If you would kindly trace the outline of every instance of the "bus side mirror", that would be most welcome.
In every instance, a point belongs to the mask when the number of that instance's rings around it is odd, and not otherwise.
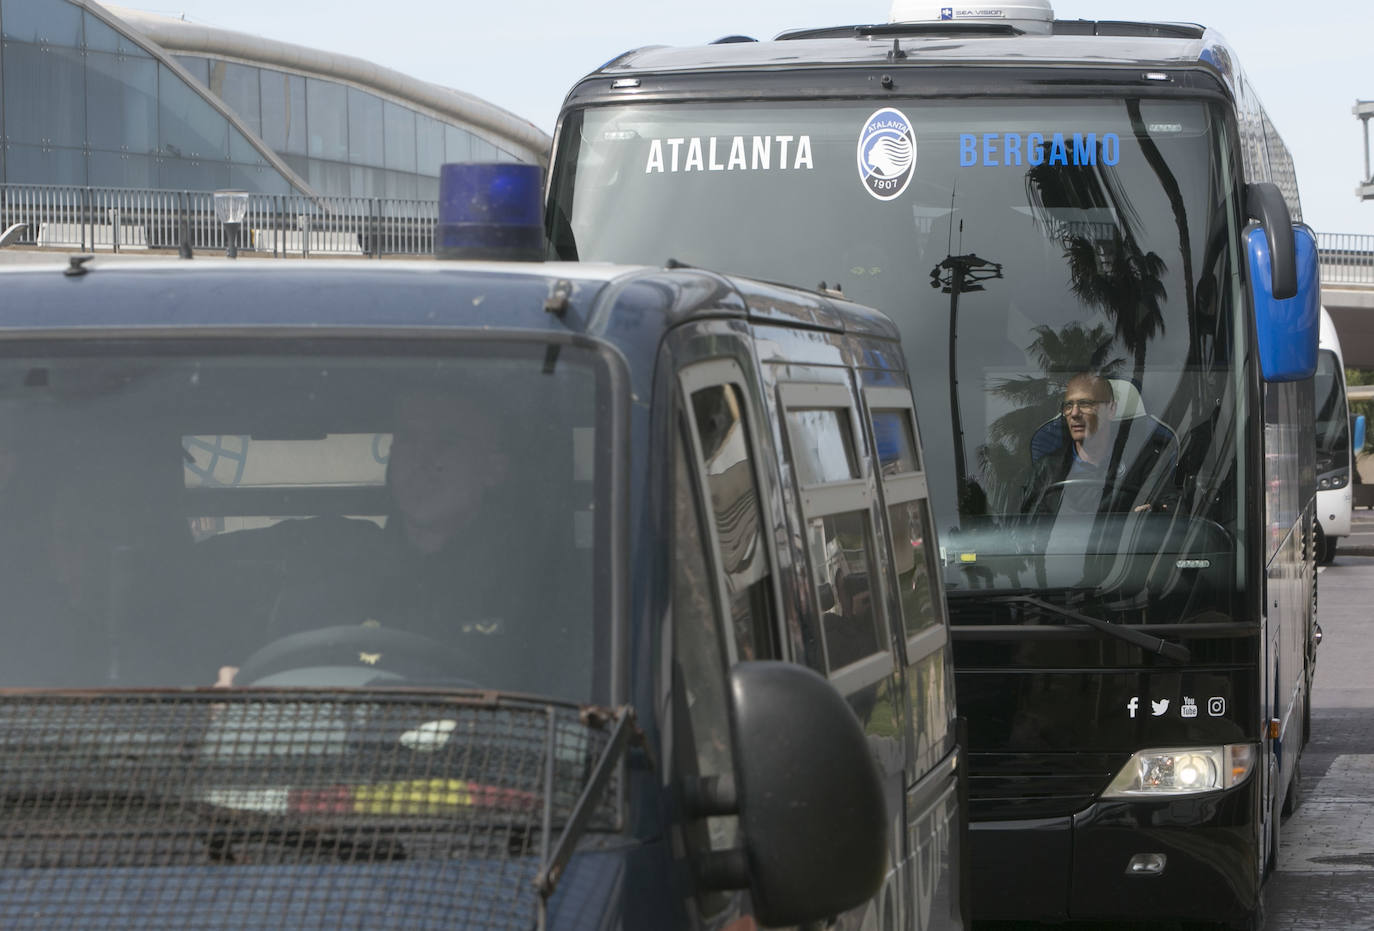
[[[887,869],[888,817],[881,779],[860,723],[850,707],[826,679],[804,666],[774,661],[736,663],[730,672],[732,729],[735,743],[736,804],[744,840],[744,856],[730,885],[750,888],[757,921],[766,928],[827,920],[872,898],[880,890]]]
[[[1365,415],[1356,415],[1354,425],[1352,450],[1357,456],[1363,449],[1365,444],[1366,434],[1366,420]]]
[[[1306,379],[1315,374],[1318,344],[1320,304],[1320,277],[1315,236],[1305,225],[1289,225],[1287,210],[1273,185],[1256,184],[1249,187],[1252,212],[1266,214],[1265,226],[1250,226],[1245,234],[1256,329],[1262,373],[1267,382],[1282,382]],[[1282,222],[1291,236],[1275,235],[1271,222]],[[1290,292],[1285,281],[1289,257],[1295,282]],[[1272,189],[1271,196],[1255,193],[1256,189]]]
[[[1294,236],[1291,215],[1278,187],[1272,183],[1253,183],[1246,186],[1246,210],[1250,218],[1259,222],[1264,233],[1270,262],[1269,291],[1275,300],[1287,300],[1297,294],[1297,278]]]

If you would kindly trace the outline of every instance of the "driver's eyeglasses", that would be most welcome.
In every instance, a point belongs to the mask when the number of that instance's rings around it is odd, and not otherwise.
[[[1061,412],[1066,415],[1072,412],[1076,409],[1084,413],[1093,413],[1099,405],[1106,402],[1095,400],[1084,400],[1077,399],[1065,401],[1061,405]]]

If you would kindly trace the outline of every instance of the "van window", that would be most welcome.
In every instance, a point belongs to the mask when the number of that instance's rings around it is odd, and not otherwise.
[[[701,781],[733,774],[726,671],[735,660],[772,657],[770,582],[742,392],[736,383],[710,384],[711,379],[743,377],[738,368],[728,363],[708,363],[686,370],[681,378],[687,402],[674,443],[672,606],[675,671],[674,700],[676,772],[684,793],[690,793]],[[682,836],[689,857],[736,849],[740,839],[739,818],[731,816],[688,819]],[[739,898],[725,891],[700,891],[695,903],[704,916],[721,916]],[[720,571],[711,573],[712,557]]]
[[[908,638],[938,625],[941,620],[937,603],[932,594],[929,543],[932,539],[929,511],[924,499],[889,503],[888,508],[894,558],[894,571],[899,587],[903,628]]]
[[[879,477],[888,513],[895,576],[898,580],[903,629],[908,640],[909,662],[921,655],[911,651],[912,639],[941,623],[940,605],[932,593],[934,564],[928,541],[932,540],[926,481],[920,464],[912,400],[909,391],[893,388],[868,388],[865,393],[874,432],[877,456],[880,466]]]
[[[936,573],[926,479],[920,463],[918,436],[910,391],[901,388],[875,387],[863,391],[873,428],[881,489],[889,520],[893,562],[906,645],[906,676],[914,729],[916,772],[925,773],[944,755],[953,714],[952,676],[948,665],[947,638]]]
[[[839,409],[788,410],[787,416],[790,428],[799,441],[795,449],[795,466],[800,484],[807,485],[860,478],[847,410]]]
[[[876,442],[876,450],[882,475],[922,472],[909,410],[905,409],[891,410],[873,409],[871,414]]]
[[[822,628],[826,667],[830,671],[839,670],[885,649],[885,641],[872,596],[872,569],[868,541],[870,533],[866,512],[852,512],[811,519],[808,523],[808,536],[816,557],[816,580],[818,587],[828,588],[828,593],[822,596]]]
[[[843,694],[850,695],[892,673],[892,663],[881,600],[873,596],[876,542],[872,519],[873,491],[865,475],[854,426],[852,395],[845,384],[788,384],[780,385],[792,467],[802,508],[815,597],[820,607],[820,627],[807,632],[807,639],[813,643],[806,661],[830,677]]]
[[[744,375],[734,363],[723,360],[690,367],[682,373],[683,385],[690,402],[692,430],[712,520],[712,542],[724,583],[724,595],[731,628],[730,662],[775,657],[770,574],[743,391],[739,388]]]
[[[672,563],[672,615],[676,680],[673,699],[677,705],[677,773],[684,782],[733,773],[725,678],[726,660],[720,632],[720,620],[705,551],[705,535],[698,512],[684,441],[676,444],[674,487],[674,517]],[[727,849],[735,843],[738,829],[735,819],[711,818],[706,829],[688,830],[688,845],[701,849]]]
[[[948,651],[937,649],[910,663],[906,671],[912,718],[915,735],[915,774],[923,774],[930,771],[948,752],[948,742],[954,717],[953,675]]]

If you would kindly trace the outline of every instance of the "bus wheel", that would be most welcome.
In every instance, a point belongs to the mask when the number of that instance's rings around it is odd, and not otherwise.
[[[1284,818],[1291,816],[1301,802],[1301,764],[1300,759],[1296,764],[1282,804],[1281,813]]]
[[[1303,730],[1302,747],[1306,747],[1310,740],[1311,736],[1311,686],[1309,683],[1304,690],[1304,703],[1302,720],[1303,724]]]
[[[1316,552],[1317,564],[1322,565],[1330,565],[1334,560],[1336,552],[1337,538],[1327,536],[1318,524],[1317,531]]]

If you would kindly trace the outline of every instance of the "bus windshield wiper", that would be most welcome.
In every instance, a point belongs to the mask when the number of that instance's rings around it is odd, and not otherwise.
[[[1191,652],[1188,647],[1162,639],[1134,628],[1116,624],[1075,611],[1029,595],[1010,595],[990,600],[1000,603],[1015,603],[1029,605],[1071,621],[1087,625],[1105,634],[1120,639],[1147,651],[1180,663],[1191,661]]]

